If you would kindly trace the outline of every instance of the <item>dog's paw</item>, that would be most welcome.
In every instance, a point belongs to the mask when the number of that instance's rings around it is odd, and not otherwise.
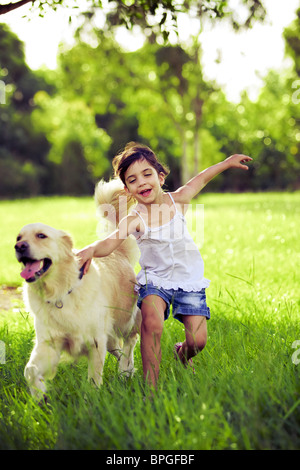
[[[50,406],[50,402],[48,396],[45,394],[43,394],[42,399],[41,397],[39,401],[38,402],[38,406],[42,408],[43,407],[47,406],[48,407]]]
[[[134,374],[136,370],[134,367],[129,369],[123,370],[119,370],[119,376],[122,377],[126,378],[127,379],[133,377]]]

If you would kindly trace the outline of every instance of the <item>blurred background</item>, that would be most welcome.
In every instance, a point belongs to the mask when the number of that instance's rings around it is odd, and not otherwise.
[[[10,2],[3,0],[0,4],[0,198],[5,199],[64,194],[77,196],[92,194],[96,180],[112,177],[111,159],[130,141],[136,140],[149,145],[171,169],[166,188],[173,190],[200,171],[234,153],[251,155],[254,161],[248,172],[234,171],[224,173],[207,186],[206,191],[292,191],[300,189],[300,10],[298,1],[256,0],[229,0],[225,1],[177,0],[120,0],[100,2],[96,0],[31,2]]]

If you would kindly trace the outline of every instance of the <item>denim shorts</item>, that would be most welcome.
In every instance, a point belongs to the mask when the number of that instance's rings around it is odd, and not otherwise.
[[[140,285],[138,292],[138,300],[137,304],[140,309],[142,304],[142,303],[147,296],[152,295],[156,295],[162,298],[166,302],[167,306],[164,315],[164,319],[167,320],[170,314],[170,306],[172,305],[173,309],[172,311],[173,317],[182,322],[182,316],[187,315],[204,316],[208,319],[210,319],[210,310],[206,303],[206,297],[205,288],[204,288],[197,292],[188,292],[181,289],[165,289],[157,287],[150,283],[146,285]]]

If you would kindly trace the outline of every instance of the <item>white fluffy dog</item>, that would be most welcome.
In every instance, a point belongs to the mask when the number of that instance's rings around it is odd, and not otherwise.
[[[133,374],[134,367],[133,352],[138,336],[141,319],[140,312],[136,305],[136,296],[134,292],[135,275],[133,268],[136,262],[138,253],[135,241],[129,238],[122,243],[119,249],[107,257],[93,260],[88,273],[82,277],[70,236],[64,232],[40,223],[33,223],[22,228],[17,238],[15,249],[17,260],[25,265],[21,275],[26,281],[24,288],[24,298],[27,308],[33,313],[36,336],[36,343],[25,369],[25,376],[29,384],[31,393],[39,399],[45,397],[46,389],[45,379],[52,379],[55,375],[62,351],[66,351],[75,358],[83,354],[88,356],[88,375],[98,387],[102,382],[102,375],[106,352],[110,352],[118,358],[120,373]],[[99,182],[95,195],[98,206],[112,204],[118,219],[117,203],[121,188],[116,181],[109,183]]]

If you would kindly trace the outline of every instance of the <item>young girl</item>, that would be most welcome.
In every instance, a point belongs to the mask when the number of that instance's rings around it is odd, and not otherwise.
[[[249,169],[244,163],[253,159],[244,155],[233,155],[225,160],[204,170],[183,186],[171,193],[166,193],[162,190],[168,171],[158,160],[150,148],[136,143],[129,143],[123,152],[116,156],[113,162],[115,173],[122,181],[127,195],[135,199],[137,205],[119,224],[118,229],[101,241],[97,241],[78,252],[81,267],[85,264],[84,273],[86,273],[93,257],[102,257],[110,254],[130,235],[134,235],[141,252],[140,262],[141,270],[137,276],[137,281],[139,288],[138,304],[142,313],[141,338],[141,348],[144,376],[150,385],[156,386],[158,378],[161,355],[160,341],[163,329],[164,320],[168,318],[171,304],[173,308],[173,316],[185,325],[185,342],[174,345],[175,355],[185,365],[191,364],[191,358],[205,347],[207,339],[207,327],[206,322],[210,317],[210,311],[206,303],[205,289],[209,286],[210,281],[204,278],[204,268],[202,258],[198,249],[187,230],[184,214],[192,198],[198,194],[205,185],[217,175],[230,168]]]

